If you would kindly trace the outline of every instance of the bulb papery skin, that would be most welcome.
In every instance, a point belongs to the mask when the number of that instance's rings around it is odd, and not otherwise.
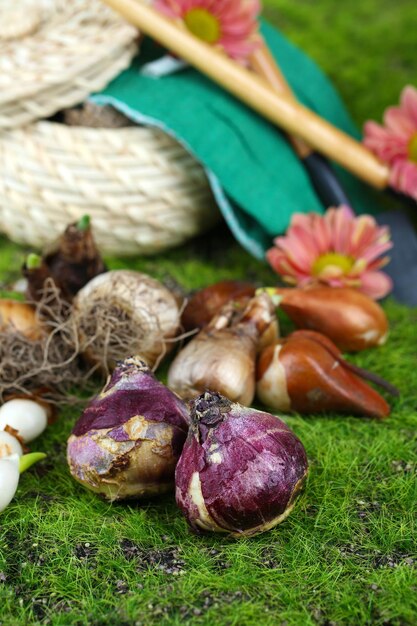
[[[17,431],[19,436],[25,443],[29,443],[40,435],[46,429],[48,421],[48,413],[45,406],[32,400],[16,398],[8,401],[0,407],[0,429],[3,430],[8,426]]]
[[[299,288],[292,288],[275,289],[276,293],[282,297],[280,306],[295,324],[299,328],[315,330],[322,333],[331,339],[342,351],[351,352],[359,351],[372,347],[383,345],[388,337],[388,321],[382,308],[373,300],[364,294],[353,288],[335,288],[318,286],[303,289]]]
[[[217,390],[232,400],[240,401],[243,405],[248,405],[252,402],[255,391],[255,370],[256,342],[253,336],[240,334],[233,329],[222,329],[214,332],[204,330],[181,351],[171,365],[168,376],[168,386],[185,399],[193,398],[201,393],[204,389],[209,388]]]
[[[284,345],[278,343],[273,346],[267,347],[262,353],[259,360],[258,369],[262,371],[257,382],[256,391],[257,396],[264,405],[283,412],[291,412],[291,400],[288,394],[287,375],[284,366],[280,361],[279,356]],[[267,362],[264,366],[265,359]]]
[[[0,459],[0,513],[6,508],[13,498],[16,492],[18,486],[20,474],[19,473],[19,454],[13,454],[13,455]]]
[[[23,455],[23,450],[21,445],[17,438],[13,436],[13,435],[6,431],[2,430],[0,433],[0,459],[16,454],[20,457]]]
[[[60,288],[64,296],[71,300],[80,289],[96,276],[107,271],[98,251],[95,243],[92,229],[90,225],[80,228],[80,222],[67,226],[56,245],[56,249],[49,251],[45,256],[43,260],[55,282]]]
[[[217,391],[233,401],[239,402],[244,405],[251,405],[255,391],[255,362],[259,342],[265,331],[271,329],[276,332],[274,322],[275,314],[272,301],[268,295],[264,293],[250,300],[246,309],[235,322],[233,309],[228,305],[194,338],[182,349],[172,363],[168,373],[168,386],[185,399],[194,398],[206,389]]]
[[[27,303],[9,299],[0,299],[0,332],[16,332],[26,337],[31,340],[36,341],[40,339],[44,336],[45,332],[37,316],[35,308]]]
[[[260,336],[257,345],[257,352],[258,354],[269,345],[273,344],[279,339],[280,335],[280,330],[278,318],[275,317],[268,326],[265,330]]]
[[[74,428],[68,441],[67,458],[72,476],[85,487],[104,496],[111,501],[151,496],[172,489],[175,467],[187,435],[189,419],[188,411],[184,403],[157,379],[141,359],[133,357],[118,364],[109,381],[100,394],[89,404]]]
[[[227,533],[235,537],[251,536],[270,529],[284,520],[292,510],[296,496],[304,484],[308,470],[307,457],[302,443],[283,421],[271,414],[244,407],[216,393],[205,392],[191,404],[192,425],[176,470],[176,499],[190,526],[196,531],[207,531]]]
[[[214,316],[218,314],[222,307],[231,300],[238,304],[246,305],[248,301],[255,294],[255,287],[249,283],[231,280],[224,280],[197,291],[188,301],[181,316],[181,321],[185,331],[188,331],[197,328],[201,329],[209,323]]]
[[[297,331],[283,339],[279,340],[275,345],[269,346],[261,353],[257,366],[257,396],[264,405],[274,410],[287,412],[296,411],[302,414],[315,414],[325,412],[332,412],[383,419],[389,415],[391,409],[382,396],[353,371],[349,363],[345,362],[336,346],[326,337],[311,331]]]
[[[99,275],[87,283],[76,295],[73,306],[73,319],[76,325],[83,354],[89,362],[100,365],[101,369],[106,372],[113,370],[117,360],[126,358],[132,354],[140,354],[151,368],[174,346],[172,341],[178,330],[180,322],[179,306],[173,294],[161,283],[145,274],[131,270],[114,270]],[[108,343],[109,335],[112,339]]]

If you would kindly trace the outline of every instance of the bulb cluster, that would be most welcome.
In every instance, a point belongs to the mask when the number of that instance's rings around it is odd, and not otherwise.
[[[177,502],[193,529],[224,532],[237,536],[254,534],[273,527],[288,515],[307,475],[307,460],[304,448],[293,432],[277,417],[233,403],[219,393],[206,391],[190,404],[190,408],[156,378],[144,362],[136,358],[130,358],[118,364],[109,382],[98,397],[88,406],[77,423],[68,441],[67,456],[72,476],[87,488],[111,500],[152,496],[167,491],[175,482]]]
[[[281,419],[269,413],[249,408],[255,394],[265,405],[279,411],[311,414],[330,411],[382,419],[388,416],[390,408],[382,396],[364,380],[370,380],[396,392],[388,383],[348,362],[342,356],[341,349],[358,350],[385,342],[388,329],[385,316],[378,305],[362,294],[348,288],[270,289],[254,293],[248,286],[232,282],[209,287],[193,297],[184,312],[184,327],[200,327],[200,332],[177,354],[168,371],[168,388],[157,380],[145,361],[134,357],[119,362],[106,386],[84,411],[68,441],[68,463],[73,477],[87,488],[111,500],[152,496],[168,490],[175,484],[176,501],[192,529],[198,532],[222,532],[236,537],[253,535],[271,528],[284,520],[290,512],[307,476],[308,464],[303,444]],[[275,311],[276,299],[301,329],[281,339]]]

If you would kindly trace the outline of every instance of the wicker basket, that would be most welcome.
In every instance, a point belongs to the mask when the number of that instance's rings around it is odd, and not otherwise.
[[[68,223],[87,213],[91,215],[99,245],[106,254],[151,254],[179,244],[210,227],[219,216],[203,169],[177,142],[159,130],[136,126],[115,129],[75,127],[39,120],[81,102],[93,91],[101,89],[126,66],[137,51],[138,32],[98,0],[0,0],[0,230],[19,243],[40,247],[54,239]]]
[[[87,213],[92,217],[98,244],[105,253],[126,255],[155,253],[180,244],[213,225],[219,216],[203,169],[183,147],[164,132],[140,126],[116,129],[104,129],[73,127],[41,120],[26,127],[0,131],[0,222],[3,232],[15,241],[39,248],[54,239],[68,223]]]
[[[87,98],[90,93],[100,90],[128,65],[137,51],[138,32],[115,13],[98,0],[0,0],[0,128],[19,127],[32,121],[48,117],[60,110],[78,103]]]

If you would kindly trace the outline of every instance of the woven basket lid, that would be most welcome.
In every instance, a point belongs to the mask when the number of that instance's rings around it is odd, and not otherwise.
[[[84,100],[90,93],[101,89],[122,70],[128,66],[137,49],[138,32],[115,13],[98,0],[0,0],[0,128],[13,128],[51,115],[64,108],[72,106]]]

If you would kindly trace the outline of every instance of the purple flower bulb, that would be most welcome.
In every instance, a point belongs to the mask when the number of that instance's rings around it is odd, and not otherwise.
[[[101,494],[111,501],[132,498],[146,497],[168,491],[173,485],[175,468],[187,435],[189,418],[186,406],[174,393],[157,380],[146,364],[137,357],[132,357],[118,363],[109,381],[98,396],[89,404],[76,424],[68,441],[67,458],[72,476],[87,488]]]
[[[191,403],[191,428],[175,473],[177,503],[193,529],[199,531],[225,532],[235,536],[249,536],[268,530],[284,520],[292,510],[296,496],[300,491],[306,479],[308,468],[307,458],[303,445],[285,423],[275,416],[233,403],[220,394],[207,391]]]

